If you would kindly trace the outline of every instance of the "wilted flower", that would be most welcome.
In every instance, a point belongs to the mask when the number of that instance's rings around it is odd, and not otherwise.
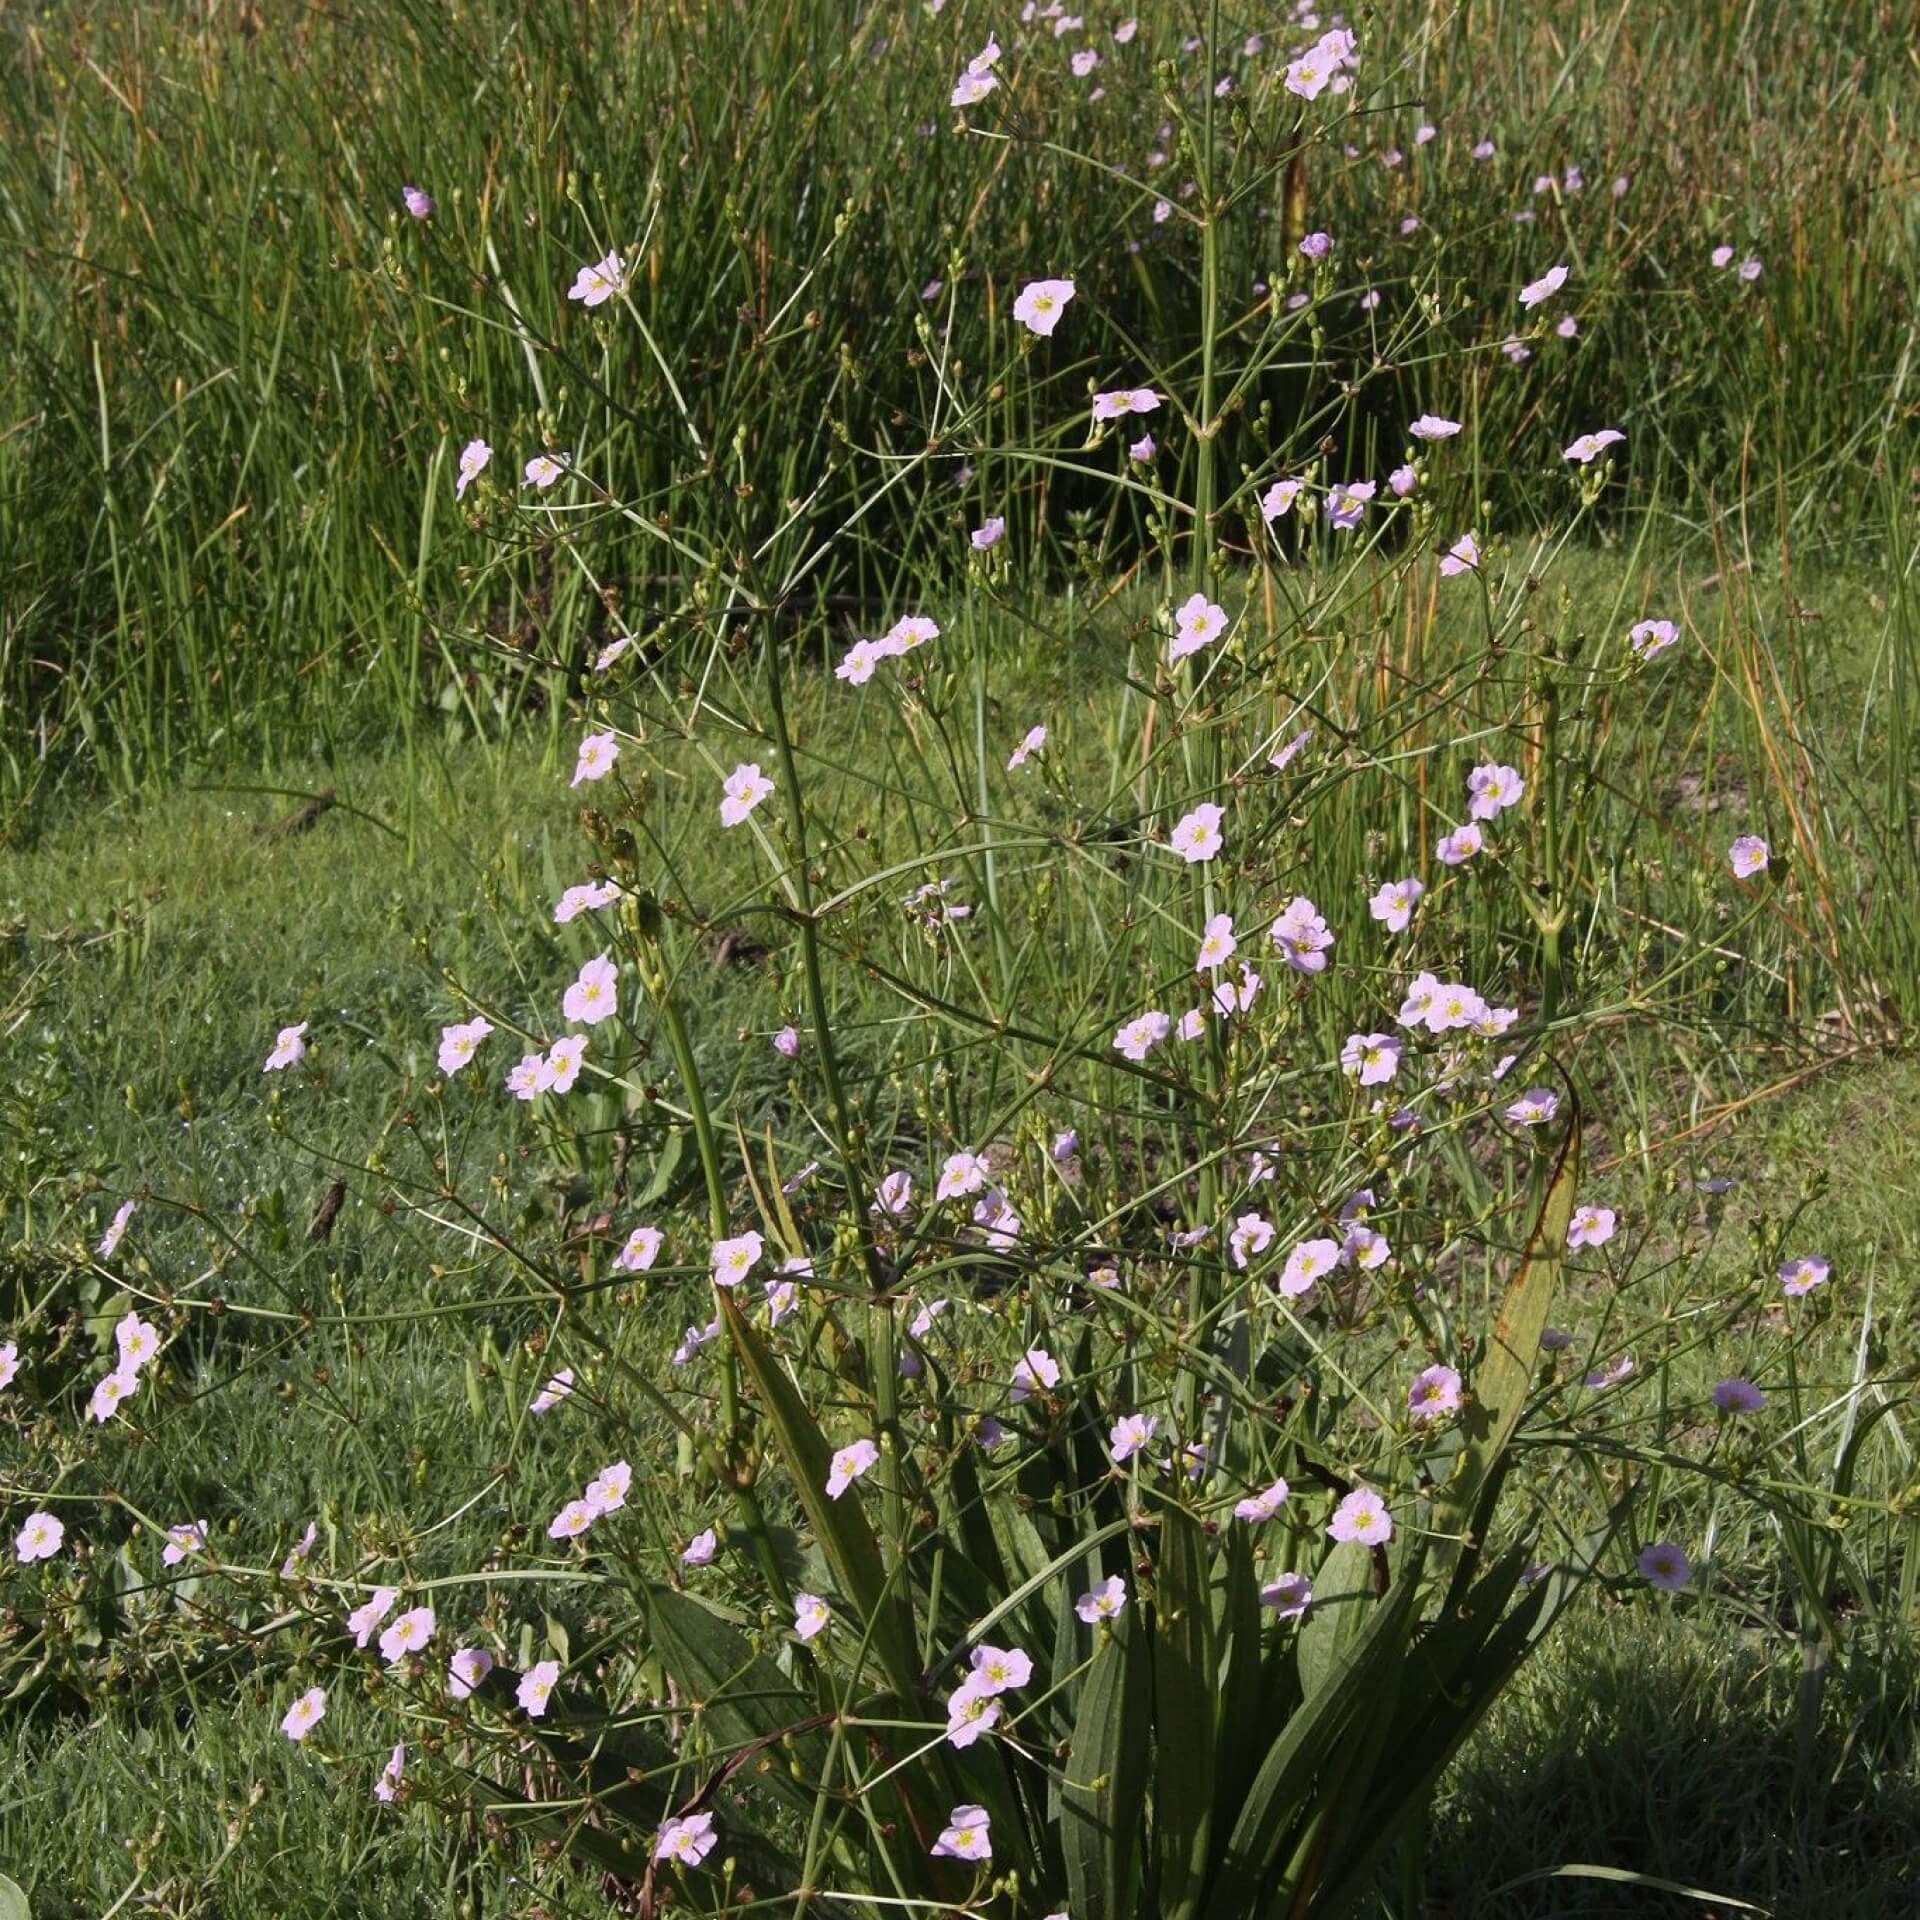
[[[1763,1410],[1766,1404],[1766,1396],[1756,1384],[1741,1377],[1729,1377],[1718,1382],[1711,1393],[1714,1404],[1723,1413],[1744,1414]]]
[[[416,220],[424,220],[430,217],[436,209],[436,202],[425,190],[415,185],[409,184],[402,187],[402,200],[408,214]]]

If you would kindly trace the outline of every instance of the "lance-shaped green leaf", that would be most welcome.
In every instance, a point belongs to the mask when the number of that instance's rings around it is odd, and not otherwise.
[[[905,1704],[916,1700],[918,1676],[910,1603],[906,1592],[888,1583],[878,1544],[856,1495],[834,1500],[825,1493],[833,1451],[783,1367],[758,1338],[728,1293],[720,1290],[720,1305],[733,1343],[794,1480],[795,1489],[842,1593],[858,1612],[886,1676]]]
[[[757,1653],[745,1635],[699,1600],[668,1587],[650,1584],[645,1591],[646,1620],[652,1649],[692,1711],[701,1716],[716,1754],[724,1757],[760,1742],[779,1741],[765,1768],[756,1767],[750,1777],[761,1779],[802,1811],[810,1811],[825,1764],[826,1747],[815,1702],[795,1686],[766,1655]]]
[[[1142,1826],[1151,1733],[1152,1682],[1144,1632],[1138,1619],[1122,1614],[1096,1655],[1084,1679],[1060,1796],[1061,1833],[1072,1913],[1080,1920],[1129,1920],[1134,1908],[1139,1878],[1137,1848]]]
[[[1398,1580],[1385,1599],[1371,1608],[1357,1634],[1337,1655],[1322,1685],[1299,1705],[1271,1745],[1237,1815],[1206,1906],[1208,1920],[1241,1920],[1258,1911],[1282,1848],[1297,1844],[1299,1831],[1311,1809],[1313,1783],[1332,1768],[1335,1753],[1364,1716],[1387,1712],[1397,1680],[1417,1579]]]
[[[1341,1653],[1358,1635],[1377,1602],[1373,1590],[1372,1549],[1357,1539],[1335,1542],[1312,1578],[1312,1603],[1298,1632],[1297,1657],[1302,1694],[1309,1700],[1329,1684],[1338,1671]]]
[[[1160,1538],[1155,1567],[1153,1661],[1157,1762],[1154,1822],[1162,1920],[1182,1920],[1197,1912],[1207,1878],[1214,1798],[1216,1750],[1214,1638],[1206,1537],[1194,1515],[1170,1502],[1160,1509]]]
[[[1466,1437],[1453,1475],[1434,1501],[1435,1528],[1442,1534],[1459,1533],[1467,1523],[1485,1479],[1507,1445],[1519,1421],[1539,1364],[1540,1341],[1563,1265],[1578,1179],[1582,1119],[1577,1104],[1571,1104],[1568,1128],[1522,1262],[1506,1289],[1472,1385],[1473,1399],[1462,1421]]]
[[[1222,1817],[1236,1810],[1259,1758],[1257,1743],[1263,1707],[1262,1628],[1258,1579],[1253,1562],[1250,1529],[1238,1524],[1232,1530],[1223,1574],[1224,1588],[1219,1607],[1220,1651],[1217,1709],[1218,1751],[1216,1794]]]

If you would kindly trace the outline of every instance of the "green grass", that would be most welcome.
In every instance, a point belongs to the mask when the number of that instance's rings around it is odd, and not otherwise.
[[[458,1010],[441,968],[479,1002],[508,1006],[565,962],[545,909],[582,867],[563,758],[465,746],[420,767],[350,759],[59,822],[7,874],[14,1007],[12,1317],[49,1298],[78,1359],[111,1308],[104,1272],[83,1256],[119,1194],[147,1188],[120,1272],[144,1300],[232,1295],[228,1316],[192,1315],[147,1446],[114,1455],[114,1483],[140,1513],[205,1517],[243,1559],[275,1556],[317,1517],[336,1566],[395,1544],[395,1516],[458,1516],[401,1551],[416,1578],[451,1573],[522,1539],[547,1487],[584,1477],[609,1450],[609,1424],[523,1421],[550,1315],[535,1298],[476,1317],[460,1303],[488,1290],[415,1223],[396,1232],[364,1171],[372,1134],[393,1173],[418,1166],[390,1124],[394,1078],[430,1079],[432,1033]],[[1906,1733],[1912,1624],[1859,1626],[1804,1734],[1794,1675],[1766,1623],[1794,1626],[1793,1583],[1768,1528],[1679,1481],[1659,1518],[1683,1542],[1719,1531],[1716,1578],[1737,1608],[1679,1602],[1649,1646],[1641,1600],[1597,1595],[1529,1671],[1456,1766],[1433,1829],[1432,1912],[1584,1916],[1664,1911],[1661,1894],[1594,1880],[1502,1885],[1561,1861],[1634,1871],[1796,1910],[1874,1914],[1906,1883],[1886,1848],[1920,1785]],[[52,1915],[99,1911],[134,1880],[188,1912],[512,1912],[513,1871],[450,1826],[376,1807],[364,1792],[392,1715],[339,1695],[329,1722],[343,1777],[303,1765],[272,1728],[310,1656],[311,1630],[294,1616],[250,1636],[180,1630],[191,1584],[111,1628],[110,1694],[94,1695],[88,1646],[52,1655],[11,1729],[23,1789],[0,1802],[0,1850]],[[1811,1189],[1819,1239],[1848,1274],[1847,1301],[1808,1358],[1814,1402],[1844,1393],[1866,1290],[1888,1369],[1911,1370],[1920,1263],[1920,1158],[1899,1120],[1920,1088],[1910,1064],[1755,1058],[1729,1033],[1677,1069],[1661,1042],[1630,1030],[1604,1051],[1612,1114],[1635,1112],[1653,1145],[1587,1185],[1587,1195],[1655,1219],[1667,1181],[1732,1174],[1726,1224],[1687,1273],[1687,1298],[1705,1301],[1736,1285],[1747,1259],[1742,1223]],[[784,1114],[786,1091],[765,1035],[792,1011],[794,986],[776,957],[689,968],[687,986],[701,1065],[749,1127]],[[1107,673],[1111,644],[1032,649],[1001,683],[1000,733],[1043,711],[1058,729],[1064,791]],[[1810,733],[1827,742],[1879,672],[1873,620],[1841,620],[1807,694]],[[572,1165],[539,1150],[509,1176],[516,1225],[546,1245],[585,1217]],[[263,1038],[293,1010],[313,1015],[324,1080],[296,1103],[258,1073]],[[709,842],[657,819],[684,891],[723,924],[727,866]],[[596,1631],[596,1589],[560,1584],[506,1597],[506,1622]],[[513,1114],[482,1100],[451,1134],[459,1167],[482,1170],[524,1137]],[[679,1326],[684,1283],[669,1279],[624,1310],[637,1351]],[[1910,1588],[1920,1558],[1897,1524],[1862,1518],[1858,1552]],[[1869,1454],[1870,1498],[1912,1479],[1911,1434],[1896,1422]],[[1654,591],[1598,557],[1574,564],[1580,594],[1637,601]],[[328,1242],[310,1246],[305,1225],[337,1171],[351,1193]],[[324,780],[340,801],[304,832],[264,832]],[[795,719],[804,740],[837,709],[825,684],[800,692]],[[1703,1394],[1725,1353],[1681,1360],[1672,1391]],[[853,1055],[882,1000],[844,1008]],[[1606,1299],[1589,1287],[1560,1310],[1589,1327]],[[825,783],[823,806],[859,809],[861,785]],[[1865,600],[1837,577],[1824,597],[1837,609]],[[1737,1107],[1790,1073],[1801,1087]],[[642,1419],[629,1444],[663,1445]]]
[[[121,793],[227,755],[284,759],[313,742],[408,738],[447,710],[493,730],[523,711],[527,684],[488,644],[501,636],[574,668],[605,633],[604,584],[630,609],[653,606],[655,566],[616,514],[578,530],[578,558],[524,526],[486,568],[477,563],[527,452],[562,445],[697,548],[739,550],[771,537],[797,496],[817,537],[917,446],[935,397],[925,343],[907,351],[926,281],[949,284],[924,310],[971,373],[1005,356],[992,316],[1031,272],[1075,271],[1081,290],[1071,348],[1027,364],[996,420],[953,422],[937,477],[977,469],[957,507],[1011,511],[1024,567],[1049,586],[1069,573],[1097,492],[995,452],[1099,379],[1189,380],[1200,364],[1202,242],[1182,192],[1211,104],[1154,81],[1157,13],[1094,103],[1042,49],[1018,65],[976,139],[951,133],[945,94],[985,29],[957,8],[756,0],[674,8],[659,31],[606,0],[566,11],[387,0],[376,21],[304,8],[262,21],[168,5],[12,9],[0,35],[0,166],[7,241],[0,277],[0,701],[0,816],[20,832],[50,781],[103,781]],[[1354,160],[1323,139],[1306,154],[1305,219],[1343,237],[1315,324],[1257,381],[1216,442],[1227,473],[1326,435],[1355,472],[1392,451],[1400,422],[1429,405],[1470,421],[1472,490],[1508,528],[1538,521],[1538,423],[1617,421],[1637,451],[1613,513],[1656,516],[1695,558],[1751,543],[1806,563],[1878,538],[1912,463],[1915,223],[1901,89],[1909,77],[1869,0],[1783,10],[1718,1],[1684,9],[1395,0],[1368,15],[1370,108]],[[956,575],[940,492],[912,486],[864,513],[805,591],[883,597],[917,574]],[[1276,214],[1284,154],[1269,127],[1250,142],[1214,243],[1229,299],[1300,274]],[[645,261],[641,310],[662,353],[624,351],[563,290],[610,243]],[[1496,348],[1521,319],[1512,291],[1564,252],[1578,267],[1580,336],[1512,369]],[[474,433],[494,441],[499,485],[462,511],[449,496],[456,450]],[[1715,243],[1765,262],[1755,287],[1705,266]],[[441,202],[424,228],[397,211],[400,185],[419,179]],[[1141,182],[1127,189],[1057,150],[1082,141]],[[1533,180],[1580,164],[1585,191],[1533,197]],[[1231,310],[1236,366],[1253,345],[1258,307]],[[1408,321],[1416,293],[1447,307],[1436,335]],[[1195,454],[1177,434],[1166,452],[1190,492]],[[1442,125],[1433,146],[1410,147],[1422,106]],[[1377,316],[1356,307],[1365,284],[1387,291]]]

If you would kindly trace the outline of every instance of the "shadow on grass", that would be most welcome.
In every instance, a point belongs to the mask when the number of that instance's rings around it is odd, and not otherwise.
[[[1920,1647],[1911,1636],[1881,1648],[1863,1622],[1844,1670],[1836,1668],[1819,1721],[1803,1753],[1797,1718],[1798,1658],[1695,1615],[1657,1620],[1642,1606],[1571,1624],[1461,1756],[1448,1781],[1432,1827],[1427,1920],[1695,1920],[1758,1908],[1780,1920],[1886,1920],[1920,1913]],[[1731,1898],[1689,1899],[1644,1885],[1564,1877],[1512,1883],[1565,1862],[1626,1870]]]

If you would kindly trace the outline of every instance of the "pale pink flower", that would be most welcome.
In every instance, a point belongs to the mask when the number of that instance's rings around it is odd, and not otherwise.
[[[456,478],[456,499],[461,498],[469,486],[488,465],[492,451],[485,439],[475,438],[466,443],[460,454]]]
[[[1802,1297],[1827,1282],[1831,1271],[1829,1259],[1821,1255],[1814,1254],[1793,1257],[1781,1263],[1777,1271],[1784,1295],[1791,1297]]]
[[[204,1553],[207,1547],[208,1535],[208,1524],[204,1519],[168,1528],[161,1556],[164,1565],[176,1565],[181,1563],[189,1553]]]
[[[1051,1392],[1060,1382],[1060,1366],[1047,1351],[1037,1347],[1028,1350],[1014,1367],[1009,1397],[1014,1404],[1022,1403],[1036,1393]]]
[[[1094,421],[1108,422],[1137,413],[1144,414],[1158,409],[1162,398],[1153,388],[1143,388],[1111,390],[1095,393],[1091,404]]]
[[[1018,746],[1014,749],[1007,762],[1007,771],[1016,770],[1025,764],[1028,759],[1045,747],[1048,737],[1048,729],[1043,725],[1035,725],[1029,729]]]
[[[989,72],[974,73],[970,71],[962,74],[955,84],[950,95],[950,106],[962,108],[974,105],[985,99],[998,85],[997,77]]]
[[[1127,1604],[1128,1595],[1124,1578],[1118,1574],[1110,1576],[1099,1586],[1080,1597],[1075,1604],[1076,1613],[1083,1623],[1091,1625],[1118,1615]]]
[[[571,1395],[574,1387],[574,1371],[568,1367],[555,1373],[529,1404],[529,1411],[534,1414],[544,1414]]]
[[[1143,1061],[1151,1050],[1166,1039],[1172,1028],[1170,1016],[1157,1009],[1151,1009],[1123,1024],[1116,1032],[1112,1045],[1127,1059],[1137,1063]]]
[[[572,456],[563,453],[558,455],[539,454],[530,458],[524,466],[524,483],[544,491],[552,486],[563,476]]]
[[[1140,464],[1149,464],[1155,459],[1157,450],[1155,440],[1150,432],[1129,445],[1128,451],[1130,460]]]
[[[1207,862],[1220,852],[1224,843],[1220,825],[1223,809],[1214,803],[1204,803],[1184,816],[1174,827],[1169,840],[1170,847],[1188,864]]]
[[[732,827],[741,824],[773,791],[773,782],[762,773],[758,763],[743,763],[723,782],[723,798],[720,805],[720,815],[723,826]]]
[[[852,685],[864,685],[871,679],[883,655],[879,652],[875,642],[861,638],[854,643],[836,666],[836,677]]]
[[[683,1866],[698,1866],[717,1843],[718,1837],[714,1830],[714,1815],[702,1812],[689,1816],[670,1819],[658,1831],[652,1857],[657,1862],[671,1860]]]
[[[93,1387],[88,1404],[89,1417],[97,1423],[103,1423],[112,1417],[120,1404],[137,1390],[138,1380],[137,1372],[123,1364],[103,1377]]]
[[[1729,863],[1735,878],[1747,879],[1767,870],[1770,857],[1770,849],[1767,842],[1759,836],[1748,835],[1735,838],[1729,850]]]
[[[827,1603],[819,1596],[800,1591],[794,1598],[796,1636],[803,1642],[811,1641],[828,1627],[832,1618]]]
[[[1238,1217],[1229,1238],[1230,1255],[1236,1268],[1244,1270],[1251,1260],[1267,1250],[1274,1238],[1274,1227],[1260,1212],[1249,1212]]]
[[[1236,1518],[1251,1523],[1262,1523],[1271,1519],[1290,1495],[1289,1483],[1281,1477],[1261,1492],[1246,1497],[1237,1502],[1233,1511]]]
[[[757,1231],[750,1230],[738,1236],[719,1240],[713,1243],[710,1256],[713,1278],[716,1285],[730,1288],[740,1284],[762,1257],[765,1244],[763,1238]]]
[[[404,1776],[406,1749],[403,1742],[395,1745],[373,1789],[374,1797],[383,1803],[391,1803],[395,1800]]]
[[[1580,435],[1563,450],[1563,456],[1567,461],[1586,465],[1610,446],[1625,441],[1625,434],[1611,427]]]
[[[1558,1096],[1551,1089],[1536,1087],[1524,1091],[1505,1111],[1505,1118],[1513,1124],[1528,1126],[1546,1124],[1554,1118],[1558,1107]]]
[[[718,1544],[716,1530],[710,1527],[695,1535],[680,1556],[682,1564],[697,1568],[709,1565],[715,1558]]]
[[[1307,484],[1301,479],[1284,479],[1275,482],[1261,498],[1260,507],[1263,520],[1268,526],[1289,512]]]
[[[569,786],[576,787],[584,782],[599,780],[610,772],[619,754],[619,744],[612,731],[586,735],[579,744],[576,768]]]
[[[1305,896],[1296,896],[1290,900],[1270,928],[1270,939],[1293,970],[1311,974],[1323,972],[1327,964],[1327,954],[1336,940],[1313,901]]]
[[[969,1152],[958,1152],[945,1159],[936,1189],[936,1200],[962,1197],[979,1192],[986,1183],[990,1170],[984,1158]]]
[[[584,1490],[584,1501],[598,1518],[623,1508],[631,1485],[632,1469],[628,1462],[620,1460],[603,1467],[587,1484]]]
[[[1604,1246],[1613,1237],[1616,1229],[1616,1215],[1613,1209],[1595,1206],[1581,1206],[1576,1208],[1569,1225],[1567,1243],[1570,1249]]]
[[[972,1673],[966,1685],[975,1686],[988,1695],[996,1695],[1027,1684],[1032,1674],[1032,1659],[1019,1647],[1005,1649],[983,1644],[975,1647],[970,1657]]]
[[[1538,279],[1525,285],[1519,295],[1520,305],[1529,309],[1537,306],[1549,298],[1563,286],[1568,277],[1568,268],[1563,264],[1554,266]]]
[[[525,1054],[505,1078],[505,1088],[523,1102],[529,1102],[552,1085],[552,1071],[545,1056],[537,1052]]]
[[[24,1565],[51,1558],[60,1552],[65,1536],[64,1523],[56,1516],[42,1509],[31,1512],[16,1535],[15,1546],[17,1562]]]
[[[1339,1244],[1330,1238],[1318,1237],[1300,1242],[1293,1247],[1275,1284],[1282,1295],[1296,1299],[1311,1291],[1318,1280],[1333,1271],[1339,1265],[1341,1250]]]
[[[1481,557],[1474,534],[1470,531],[1458,539],[1440,559],[1438,569],[1442,577],[1456,577],[1466,571],[1477,570]]]
[[[1038,337],[1051,337],[1068,304],[1075,296],[1076,288],[1071,279],[1044,279],[1028,283],[1015,298],[1012,309],[1013,318]]]
[[[875,1441],[863,1437],[836,1451],[832,1457],[825,1489],[829,1498],[838,1500],[854,1480],[862,1476],[876,1464],[879,1456]]]
[[[280,1723],[281,1730],[288,1739],[296,1743],[302,1742],[325,1715],[327,1708],[327,1695],[325,1689],[316,1686],[309,1689],[294,1701]]]
[[[1384,883],[1369,899],[1369,913],[1392,933],[1405,931],[1415,907],[1425,891],[1423,883],[1416,878],[1410,877],[1402,880]]]
[[[1230,914],[1218,913],[1208,920],[1197,952],[1195,972],[1215,971],[1227,962],[1237,949],[1233,918]]]
[[[1408,1405],[1410,1415],[1415,1421],[1428,1422],[1458,1411],[1462,1403],[1462,1382],[1460,1374],[1452,1367],[1434,1364],[1417,1375],[1409,1390]]]
[[[883,1177],[876,1190],[871,1210],[895,1218],[904,1217],[911,1207],[913,1186],[911,1174],[904,1169],[893,1169]]]
[[[1476,821],[1488,821],[1519,801],[1525,791],[1525,784],[1517,770],[1510,766],[1494,763],[1486,763],[1476,767],[1469,773],[1470,815]]]
[[[0,1345],[0,1391],[9,1386],[18,1374],[20,1365],[17,1343],[12,1340]]]
[[[1430,413],[1422,413],[1408,428],[1409,434],[1417,439],[1435,441],[1449,438],[1461,431],[1461,423]]]
[[[1100,57],[1098,50],[1090,47],[1077,50],[1072,54],[1070,62],[1071,69],[1076,77],[1084,78],[1092,72],[1099,63]]]
[[[1435,849],[1436,856],[1444,865],[1459,866],[1483,850],[1484,840],[1479,824],[1470,821],[1453,829],[1438,842]]]
[[[1337,1541],[1356,1541],[1369,1546],[1382,1544],[1391,1538],[1393,1527],[1389,1510],[1379,1494],[1368,1488],[1357,1488],[1339,1502],[1327,1531]]]
[[[402,187],[402,199],[406,210],[413,219],[423,221],[431,216],[435,210],[435,202],[432,196],[418,186],[409,184]]]
[[[1261,1586],[1261,1603],[1273,1609],[1282,1620],[1300,1620],[1304,1615],[1312,1601],[1312,1587],[1307,1575],[1297,1571],[1280,1574],[1274,1581]]]
[[[1367,505],[1377,493],[1376,483],[1369,481],[1354,481],[1329,488],[1326,495],[1329,524],[1342,531],[1352,530],[1362,522]]]
[[[1628,631],[1629,646],[1641,661],[1649,661],[1678,641],[1678,629],[1672,621],[1661,619],[1647,619],[1637,623]]]
[[[590,308],[596,307],[611,299],[624,289],[625,265],[619,252],[610,251],[599,262],[579,268],[574,281],[566,297]]]
[[[1401,1049],[1400,1041],[1384,1033],[1355,1033],[1350,1035],[1343,1046],[1340,1058],[1343,1069],[1349,1076],[1356,1076],[1362,1087],[1388,1084],[1396,1075]]]
[[[969,1804],[953,1807],[949,1822],[930,1851],[932,1856],[981,1861],[989,1860],[992,1853],[989,1830],[989,1815],[983,1807]]]
[[[279,1030],[273,1047],[266,1058],[262,1068],[263,1072],[279,1071],[297,1064],[305,1057],[307,1050],[305,1038],[309,1023],[302,1022]]]
[[[545,1717],[560,1674],[560,1664],[557,1659],[549,1658],[536,1663],[523,1674],[516,1689],[516,1699],[521,1709],[531,1718]]]
[[[639,1226],[632,1230],[614,1261],[615,1267],[623,1271],[640,1272],[649,1270],[655,1262],[663,1245],[663,1236],[659,1230],[650,1226]]]
[[[1209,601],[1204,594],[1195,592],[1176,611],[1174,631],[1168,650],[1168,659],[1173,663],[1199,651],[1219,637],[1228,625],[1228,618],[1223,608]]]
[[[140,1317],[137,1311],[130,1310],[115,1324],[115,1338],[121,1369],[131,1374],[136,1374],[158,1353],[160,1340],[157,1328]]]
[[[477,1048],[494,1030],[491,1023],[481,1016],[470,1021],[450,1024],[442,1028],[438,1052],[438,1065],[443,1073],[456,1074],[470,1063]]]
[[[1000,543],[1006,531],[1006,519],[1002,516],[989,516],[979,528],[973,530],[969,536],[970,544],[974,550],[982,552],[990,551]]]
[[[557,1039],[550,1048],[545,1063],[548,1074],[547,1087],[558,1094],[571,1090],[579,1075],[588,1042],[586,1036],[570,1034]]]
[[[378,1641],[381,1655],[389,1666],[395,1665],[412,1653],[420,1652],[432,1639],[436,1626],[436,1616],[431,1606],[420,1606],[407,1611],[383,1630]]]
[[[482,1684],[495,1665],[494,1655],[483,1647],[458,1648],[452,1655],[449,1663],[448,1688],[450,1696],[456,1700],[470,1697]]]
[[[997,1723],[1001,1712],[1000,1702],[987,1690],[977,1684],[977,1677],[970,1677],[949,1697],[946,1739],[954,1748],[963,1750],[971,1746]]]
[[[119,1206],[96,1249],[97,1258],[105,1259],[109,1258],[118,1250],[136,1206],[135,1201],[127,1200]]]
[[[399,1596],[397,1589],[382,1586],[378,1588],[358,1607],[349,1613],[346,1624],[354,1639],[356,1647],[364,1649],[380,1624],[392,1609]]]

